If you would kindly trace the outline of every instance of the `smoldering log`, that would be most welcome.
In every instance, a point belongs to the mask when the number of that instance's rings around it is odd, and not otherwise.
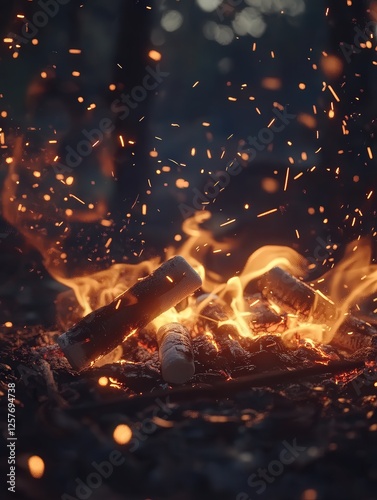
[[[240,365],[247,365],[250,360],[250,354],[242,347],[238,341],[239,335],[237,328],[231,324],[224,324],[216,328],[214,335],[216,341],[219,346],[219,355],[224,358],[229,367],[233,368]]]
[[[195,371],[198,373],[212,369],[219,370],[223,369],[222,362],[218,358],[218,354],[219,348],[215,342],[214,342],[212,333],[208,332],[206,334],[198,335],[192,340],[193,350],[194,355]]]
[[[286,321],[286,317],[277,313],[270,308],[266,299],[249,296],[251,297],[245,297],[246,309],[249,314],[248,319],[250,328],[255,333],[281,333],[287,328]]]
[[[283,308],[287,312],[297,314],[300,319],[306,321],[312,321],[332,327],[340,318],[340,314],[339,310],[334,303],[323,294],[317,291],[280,268],[275,267],[263,275],[259,281],[259,287],[264,297]],[[334,336],[331,343],[336,346],[350,351],[364,347],[372,347],[376,341],[377,329],[368,323],[349,314],[342,319],[338,328],[333,332]]]
[[[186,327],[178,323],[170,323],[160,327],[157,333],[157,339],[159,346],[159,357],[161,365],[161,371],[163,379],[169,383],[182,384],[188,381],[195,374],[195,367],[193,357],[193,352],[190,334]]]
[[[73,368],[80,372],[122,343],[128,335],[146,325],[163,312],[172,307],[201,286],[201,278],[182,256],[177,256],[167,261],[152,273],[135,284],[109,304],[89,314],[58,338],[58,343]]]
[[[122,344],[123,353],[122,358],[127,361],[140,362],[146,362],[154,352],[158,351],[158,346],[156,336],[157,329],[153,322],[140,329],[137,334],[130,337]]]
[[[229,320],[232,316],[232,311],[228,304],[225,303],[221,298],[214,294],[202,294],[197,298],[198,312],[197,328],[200,334],[208,330],[213,331],[217,327],[218,323]]]

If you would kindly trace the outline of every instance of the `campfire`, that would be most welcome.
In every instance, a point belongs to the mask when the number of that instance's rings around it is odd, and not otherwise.
[[[61,327],[69,330],[58,338],[58,343],[74,369],[78,371],[111,362],[121,364],[146,362],[147,357],[161,371],[163,379],[169,383],[185,383],[194,377],[194,373],[209,373],[219,366],[229,379],[252,372],[258,359],[258,351],[263,342],[281,345],[280,349],[292,353],[304,347],[316,353],[314,362],[326,365],[340,358],[338,353],[353,354],[358,350],[376,347],[377,330],[370,320],[366,321],[351,312],[352,301],[338,305],[322,291],[325,286],[337,280],[337,268],[317,280],[317,284],[308,284],[292,275],[288,270],[304,273],[310,271],[304,258],[289,248],[261,248],[250,257],[240,275],[229,279],[226,283],[216,283],[216,278],[207,279],[204,266],[192,256],[194,248],[198,248],[196,236],[191,236],[182,250],[194,267],[180,256],[173,257],[119,295],[116,288],[106,288],[112,273],[135,276],[135,269],[128,265],[128,272],[116,266],[116,270],[110,269],[86,278],[96,283],[93,288],[110,302],[81,317],[93,302],[90,292],[84,297],[82,290],[88,290],[85,279],[79,278],[73,288],[77,295],[65,291],[58,299],[59,316]],[[359,290],[352,290],[350,296],[362,298],[362,291],[370,294],[373,276],[360,275]],[[340,269],[347,268],[355,280],[355,268],[350,264],[356,245],[352,243],[339,265]],[[205,211],[186,223],[186,231],[200,233],[200,222],[209,216]],[[285,367],[298,365],[293,360]],[[365,240],[360,246],[369,244]],[[285,366],[278,362],[276,367]]]
[[[286,246],[268,245],[254,251],[231,278],[213,270],[208,264],[215,255],[221,254],[224,261],[238,258],[232,240],[218,241],[204,225],[211,219],[210,211],[200,211],[183,222],[181,243],[169,246],[162,257],[157,257],[134,264],[116,263],[92,273],[68,277],[69,259],[63,247],[73,221],[88,220],[88,214],[54,210],[53,203],[47,216],[41,211],[38,191],[48,173],[36,167],[22,169],[20,141],[16,141],[3,196],[3,211],[9,222],[42,254],[46,268],[54,279],[67,287],[56,299],[56,328],[50,331],[31,329],[21,335],[9,328],[1,340],[7,363],[0,366],[6,382],[18,381],[18,396],[24,411],[29,412],[31,392],[37,391],[39,404],[44,401],[48,405],[47,416],[37,418],[35,424],[41,433],[46,422],[56,433],[61,429],[89,419],[110,419],[114,442],[133,453],[143,441],[135,422],[145,420],[145,412],[158,402],[159,408],[164,408],[164,417],[153,416],[155,428],[170,429],[178,420],[195,418],[214,424],[234,422],[257,422],[261,415],[249,413],[247,395],[251,394],[256,408],[259,388],[274,390],[273,406],[283,386],[289,401],[296,403],[302,396],[291,393],[301,384],[323,399],[328,384],[340,397],[352,389],[358,397],[373,388],[376,367],[377,325],[374,293],[377,289],[377,269],[373,263],[369,238],[360,238],[346,246],[341,259],[336,264],[331,255],[337,245],[327,244],[324,260],[318,262]],[[51,449],[33,450],[31,437],[20,459],[24,461],[23,490],[30,484],[27,472],[34,478],[42,478]],[[74,180],[57,175],[54,182],[62,184],[68,195]],[[24,192],[25,180],[29,175],[39,180],[31,193]],[[235,406],[230,410],[213,411],[213,405],[233,401]],[[201,414],[200,408],[206,401],[210,409]],[[370,399],[367,408],[373,407],[375,399]],[[98,219],[104,218],[104,213],[96,213]],[[75,491],[72,485],[65,491]]]
[[[167,248],[163,259],[155,258],[135,264],[115,264],[104,270],[71,278],[67,277],[67,254],[61,249],[73,220],[88,220],[87,212],[76,214],[70,210],[50,212],[48,225],[43,226],[45,215],[36,201],[50,174],[34,169],[22,170],[22,140],[15,139],[14,153],[5,185],[4,215],[43,255],[46,268],[55,279],[71,289],[58,295],[56,303],[59,334],[49,337],[50,346],[43,356],[57,357],[68,369],[88,377],[101,373],[111,373],[111,385],[131,395],[135,392],[128,374],[139,373],[136,393],[143,393],[143,375],[147,380],[145,390],[162,387],[164,383],[197,385],[237,379],[242,376],[274,371],[294,370],[319,366],[324,373],[343,373],[345,369],[342,363],[351,356],[356,365],[349,364],[349,371],[354,370],[361,357],[354,358],[356,352],[372,351],[376,347],[377,329],[375,315],[364,313],[365,303],[373,298],[377,283],[375,266],[371,265],[371,251],[368,239],[360,239],[348,245],[342,260],[312,282],[310,276],[317,264],[324,266],[333,249],[329,243],[324,261],[314,264],[291,248],[280,246],[264,246],[252,253],[236,275],[225,280],[221,275],[205,267],[209,257],[220,253],[230,259],[234,258],[231,241],[217,241],[203,224],[211,218],[210,212],[204,210],[185,220],[182,227],[184,243]],[[62,184],[68,194],[75,179],[58,174],[49,181]],[[31,175],[40,180],[27,193],[23,192],[25,184],[19,181]]]

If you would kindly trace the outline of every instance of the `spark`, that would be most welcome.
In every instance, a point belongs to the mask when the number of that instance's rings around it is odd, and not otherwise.
[[[28,462],[29,471],[32,477],[38,479],[40,479],[44,474],[45,466],[44,462],[42,458],[36,455],[29,457]]]
[[[72,194],[69,194],[69,196],[75,199],[81,203],[81,204],[85,205],[85,202],[84,201],[80,199],[76,196]]]
[[[327,87],[330,91],[334,97],[337,102],[340,102],[340,99],[334,90],[331,85],[328,85]]]
[[[371,149],[368,145],[367,150],[367,152],[370,159],[373,159],[373,154]]]
[[[257,215],[257,218],[265,216],[275,212],[279,209],[275,208],[270,210]]]
[[[148,54],[148,55],[152,60],[156,61],[160,61],[162,57],[161,53],[155,50],[150,50]]]
[[[315,292],[316,293],[322,297],[322,298],[333,305],[335,305],[335,303],[325,295],[319,290],[316,289]]]
[[[128,443],[131,440],[132,436],[132,431],[130,427],[128,425],[124,424],[120,424],[114,429],[113,434],[113,438],[116,443],[120,445],[124,445]]]
[[[192,88],[195,88],[199,83],[199,81],[197,81],[193,84]]]
[[[289,167],[287,167],[285,179],[284,188],[283,190],[285,191],[287,190],[289,175],[289,169],[290,171]]]
[[[172,159],[168,158],[168,160],[172,162],[178,166],[179,166],[179,163],[176,161]]]
[[[230,220],[221,224],[220,223],[220,227],[223,227],[232,223],[236,221],[236,219],[231,219],[233,220]]]
[[[101,386],[106,386],[108,383],[108,378],[104,376],[98,379],[98,384]]]
[[[125,146],[124,140],[121,134],[119,137],[119,138],[122,148],[126,147]]]
[[[139,198],[140,194],[138,194],[132,206],[131,207],[132,210],[135,206]]]
[[[173,283],[173,279],[169,276],[166,276],[167,280],[172,283]]]
[[[249,306],[250,307],[254,306],[255,305],[260,302],[260,299],[256,299],[256,300],[252,302]]]

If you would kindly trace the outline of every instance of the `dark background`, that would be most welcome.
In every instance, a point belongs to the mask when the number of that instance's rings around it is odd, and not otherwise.
[[[233,260],[212,257],[210,265],[228,277],[241,268],[248,255],[263,244],[288,244],[310,258],[318,245],[318,237],[338,245],[332,256],[338,262],[347,243],[360,236],[368,236],[375,246],[376,194],[366,197],[376,186],[376,163],[367,154],[367,146],[377,155],[375,144],[376,122],[376,55],[374,38],[370,47],[359,48],[365,39],[355,38],[377,14],[376,2],[286,1],[284,14],[274,9],[274,2],[224,2],[211,12],[204,12],[199,3],[166,1],[147,3],[96,0],[66,3],[35,36],[39,43],[16,44],[5,40],[13,33],[22,36],[22,25],[42,9],[37,2],[18,1],[1,3],[0,94],[0,124],[6,141],[2,148],[1,179],[6,179],[16,137],[21,137],[25,146],[17,168],[26,177],[21,189],[29,193],[47,236],[63,209],[64,189],[51,168],[53,155],[64,157],[65,146],[75,147],[82,138],[82,130],[96,128],[102,118],[109,117],[117,128],[73,171],[75,196],[92,201],[101,216],[90,218],[86,209],[70,199],[77,215],[66,222],[70,229],[60,246],[69,256],[63,273],[70,276],[105,268],[113,262],[135,262],[156,255],[174,243],[174,236],[182,233],[181,202],[192,206],[193,188],[202,190],[212,172],[223,171],[250,136],[254,136],[272,120],[275,102],[297,116],[253,162],[243,164],[243,171],[205,208],[214,214],[207,224],[218,239],[231,238],[234,242]],[[50,279],[43,266],[41,256],[10,222],[3,220],[0,243],[2,322],[11,320],[15,324],[54,322],[53,296],[63,287]],[[155,68],[157,63],[147,55],[151,49],[161,53],[160,69],[171,74],[122,121],[112,107],[113,101],[142,83],[147,66]],[[247,8],[253,8],[253,15],[264,28],[263,34],[236,33],[234,21]],[[41,185],[55,190],[48,208],[29,189],[36,164],[42,173]],[[165,30],[172,12],[182,25],[173,31]],[[355,53],[346,58],[343,43],[355,45]],[[323,81],[332,86],[341,100],[337,102],[328,89],[323,90]],[[280,88],[269,89],[265,78],[274,78]],[[287,191],[282,190],[288,165],[291,171]],[[276,207],[279,211],[264,218],[256,215]],[[190,184],[181,190],[175,183],[180,178]],[[237,222],[223,228],[219,225],[235,217]],[[69,48],[81,48],[81,54],[69,54]],[[327,117],[333,102],[335,117]],[[108,227],[99,223],[103,219],[112,221]],[[105,245],[110,236],[113,240],[109,250]],[[125,148],[120,144],[120,135],[125,139]],[[53,138],[58,141],[54,147],[48,141]],[[324,271],[319,261],[317,275]],[[304,173],[297,181],[292,180],[300,172]],[[350,133],[343,135],[342,123]],[[87,110],[92,102],[97,108]],[[189,154],[195,146],[196,156]]]

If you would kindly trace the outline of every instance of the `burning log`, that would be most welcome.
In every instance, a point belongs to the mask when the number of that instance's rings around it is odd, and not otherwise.
[[[275,267],[263,275],[259,282],[259,286],[264,297],[270,300],[288,312],[297,314],[300,319],[306,321],[312,321],[332,327],[339,318],[339,311],[335,304],[321,292],[313,289],[304,283],[280,268]],[[375,328],[368,323],[351,315],[346,315],[339,326],[334,333],[331,343],[336,346],[347,350],[354,350],[363,347],[372,347],[375,343],[377,332]]]
[[[242,347],[237,339],[240,337],[237,329],[234,325],[228,324],[223,324],[215,330],[215,334],[214,336],[219,347],[219,355],[224,358],[224,359],[231,369],[232,368],[242,365],[248,365],[250,361],[250,354]]]
[[[287,312],[298,315],[300,319],[307,320],[313,319],[317,322],[326,323],[330,321],[335,321],[337,310],[334,304],[325,296],[307,285],[282,269],[278,267],[274,267],[262,276],[258,284],[263,296],[267,299],[280,306]]]
[[[254,333],[260,333],[264,332],[271,333],[282,333],[286,328],[286,318],[283,316],[278,314],[270,308],[268,304],[264,299],[260,299],[253,297],[245,297],[246,305],[246,310],[250,313],[249,320],[249,326]]]
[[[109,304],[89,314],[58,338],[58,343],[73,368],[80,372],[114,349],[125,340],[128,335],[145,326],[163,312],[172,307],[201,286],[201,278],[182,256],[176,256],[163,264],[151,274],[139,281]]]
[[[118,361],[122,358],[123,353],[123,349],[121,344],[113,350],[98,360],[94,365],[94,366],[99,367],[105,366],[106,364],[110,364],[114,363]]]
[[[193,352],[190,334],[186,327],[178,323],[169,323],[159,328],[157,335],[157,339],[159,346],[159,356],[161,364],[161,370],[163,379],[169,383],[182,384],[188,381],[195,374],[195,367],[193,357]]]
[[[197,335],[192,341],[196,371],[198,373],[212,369],[219,370],[223,369],[222,363],[219,361],[218,356],[219,347],[213,338],[213,334],[210,332],[205,333],[207,334]]]
[[[342,348],[353,352],[361,348],[370,347],[377,347],[377,329],[373,326],[364,321],[353,316],[347,315],[342,323],[337,329],[333,338],[331,344],[339,348]]]
[[[200,334],[210,330],[212,333],[219,323],[229,320],[233,314],[232,309],[221,298],[214,294],[201,294],[196,300],[198,308],[198,315],[197,328]]]

